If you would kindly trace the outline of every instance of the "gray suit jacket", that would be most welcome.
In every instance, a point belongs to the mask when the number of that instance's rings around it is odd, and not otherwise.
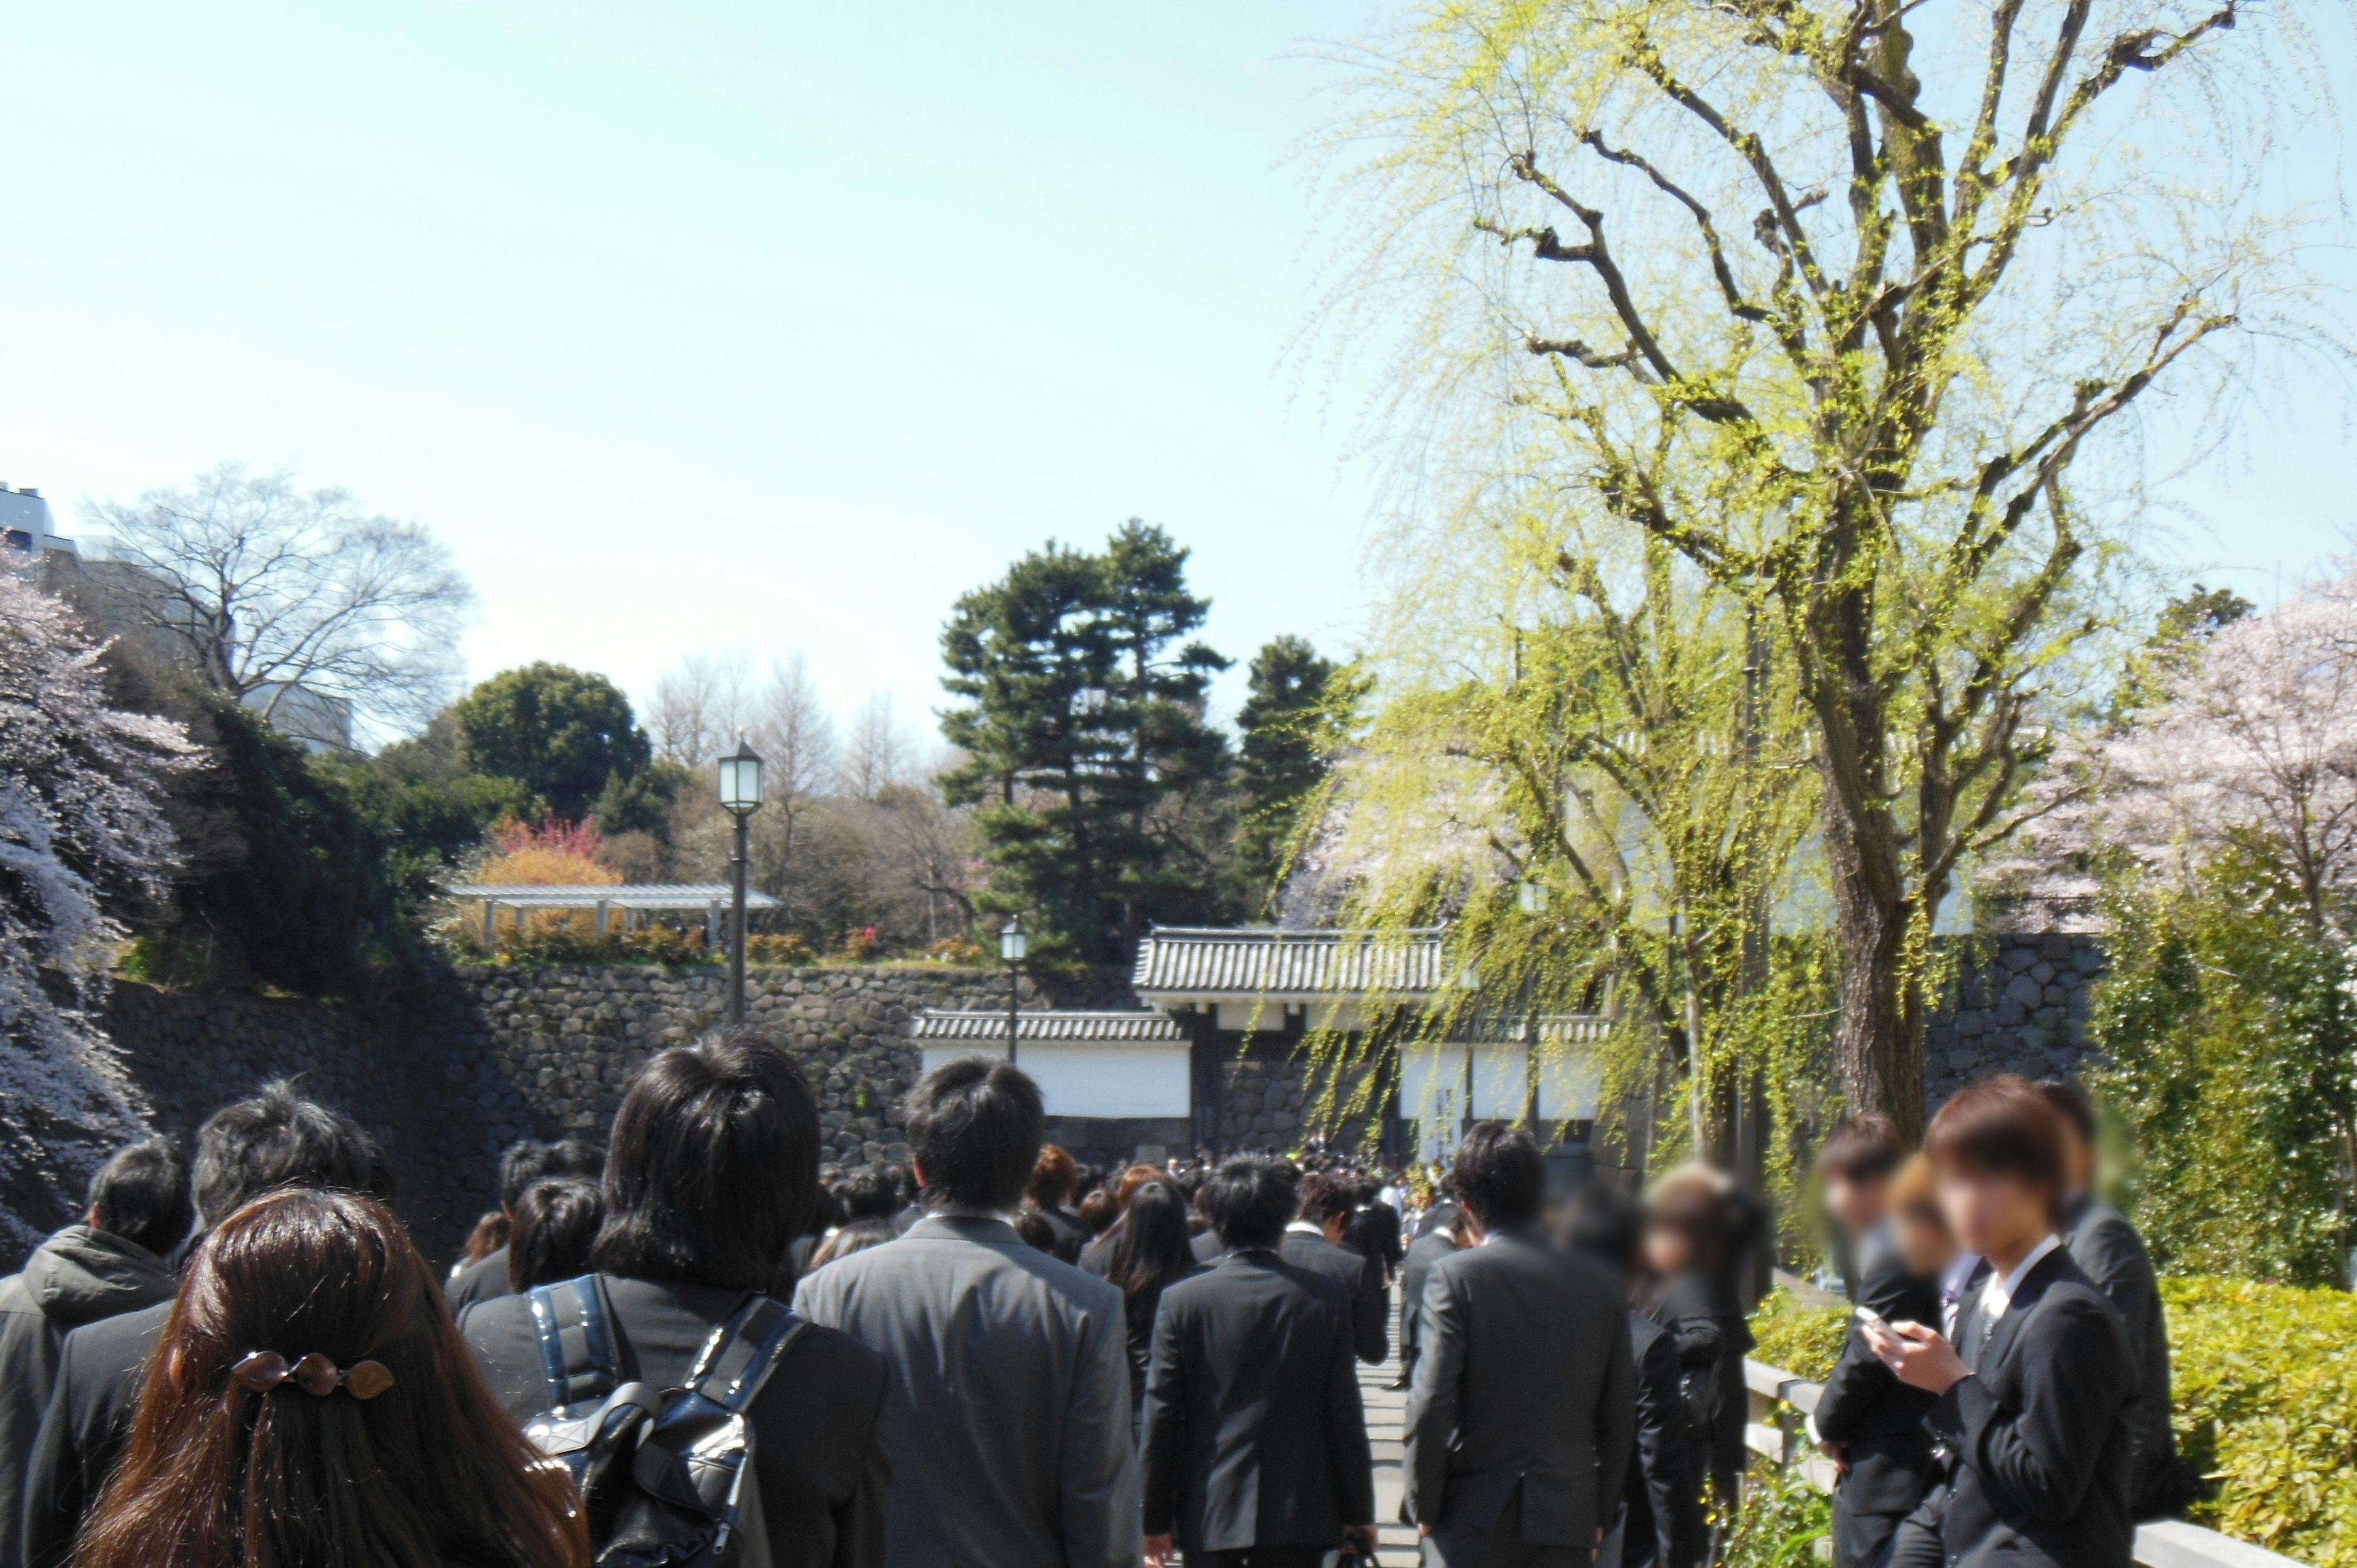
[[[931,1216],[895,1241],[835,1261],[802,1282],[793,1305],[814,1323],[841,1330],[883,1355],[890,1368],[886,1432],[895,1485],[887,1528],[888,1568],[951,1568],[977,1563],[1135,1568],[1141,1555],[1140,1494],[1130,1402],[1126,1327],[1121,1292],[1026,1244],[999,1219]]]
[[[1518,1235],[1500,1235],[1434,1262],[1426,1279],[1419,1328],[1419,1354],[1404,1416],[1405,1509],[1410,1521],[1433,1527],[1435,1536],[1491,1530],[1514,1504],[1521,1541],[1592,1550],[1623,1495],[1634,1444],[1635,1395],[1631,1337],[1619,1278],[1599,1263]]]

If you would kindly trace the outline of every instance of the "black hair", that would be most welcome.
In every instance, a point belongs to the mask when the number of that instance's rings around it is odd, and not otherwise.
[[[898,1234],[890,1221],[880,1219],[859,1220],[840,1228],[817,1248],[810,1264],[813,1270],[870,1248],[889,1243],[898,1239]]]
[[[2073,1080],[2049,1078],[2037,1082],[2033,1087],[2053,1110],[2074,1129],[2085,1143],[2093,1145],[2097,1140],[2097,1124],[2093,1104],[2084,1090]]]
[[[1039,1210],[1027,1208],[1017,1214],[1013,1223],[1018,1237],[1032,1249],[1053,1255],[1056,1244],[1056,1232],[1051,1223]]]
[[[507,1255],[511,1289],[520,1294],[535,1285],[574,1279],[587,1272],[602,1221],[604,1207],[600,1187],[593,1181],[576,1176],[549,1178],[529,1184],[515,1200]]]
[[[1298,1212],[1303,1219],[1321,1227],[1331,1219],[1349,1216],[1356,1207],[1354,1186],[1348,1178],[1321,1171],[1312,1173],[1301,1179],[1297,1191]]]
[[[1219,1165],[1206,1179],[1198,1197],[1199,1206],[1224,1245],[1232,1249],[1275,1247],[1297,1208],[1298,1174],[1290,1164],[1271,1155],[1233,1155]]]
[[[519,1140],[503,1151],[500,1172],[500,1201],[502,1208],[511,1211],[525,1189],[536,1181],[563,1177],[580,1177],[595,1182],[602,1176],[605,1155],[603,1149],[585,1139],[570,1138],[555,1141]]]
[[[188,1170],[176,1141],[160,1136],[133,1144],[114,1154],[93,1174],[87,1190],[86,1207],[92,1228],[121,1238],[161,1257],[178,1245],[192,1230],[195,1216]]]
[[[1040,1091],[1031,1079],[1012,1064],[970,1056],[947,1063],[926,1075],[908,1096],[905,1117],[908,1139],[931,1202],[1009,1211],[1020,1203],[1044,1139],[1044,1112]]]
[[[1635,1269],[1641,1254],[1643,1225],[1641,1207],[1634,1198],[1609,1181],[1591,1179],[1574,1190],[1564,1201],[1561,1215],[1562,1240],[1572,1250],[1583,1251],[1625,1273]]]
[[[850,1174],[836,1187],[836,1197],[842,1208],[844,1224],[867,1219],[892,1219],[905,1205],[898,1179],[897,1167],[869,1166]]]
[[[2049,1192],[2050,1199],[2059,1202],[2063,1176],[2061,1130],[2050,1101],[2026,1079],[2013,1075],[2001,1075],[1966,1087],[1949,1100],[1935,1116],[1926,1135],[1925,1153],[1937,1170],[1965,1169],[1991,1176],[2007,1176]]]
[[[1488,1230],[1530,1223],[1538,1216],[1544,1197],[1544,1165],[1537,1145],[1528,1133],[1496,1121],[1475,1122],[1459,1144],[1453,1173],[1453,1185],[1460,1200]]]
[[[1195,1265],[1187,1226],[1187,1205],[1183,1195],[1170,1183],[1157,1180],[1138,1187],[1114,1234],[1106,1278],[1121,1289],[1135,1309],[1143,1295],[1157,1298],[1161,1290],[1187,1273]]]
[[[1908,1151],[1891,1118],[1879,1112],[1867,1112],[1846,1116],[1830,1133],[1819,1155],[1819,1170],[1830,1176],[1855,1181],[1886,1178],[1905,1160]]]
[[[730,1026],[693,1047],[673,1047],[653,1058],[632,1082],[616,1115],[604,1177],[605,1218],[592,1257],[597,1269],[636,1278],[764,1292],[781,1288],[793,1240],[803,1234],[817,1188],[820,1135],[817,1108],[802,1072],[784,1043],[760,1026]]]
[[[252,1200],[281,1188],[296,1187],[342,1190],[385,1200],[392,1196],[392,1180],[376,1140],[354,1122],[297,1094],[290,1082],[283,1080],[266,1085],[257,1095],[216,1110],[198,1132],[193,1173],[194,1202],[201,1222],[215,1225]]]

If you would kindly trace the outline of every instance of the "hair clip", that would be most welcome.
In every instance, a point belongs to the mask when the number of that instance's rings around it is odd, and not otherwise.
[[[276,1351],[260,1351],[244,1356],[231,1368],[230,1376],[240,1384],[259,1392],[266,1392],[288,1381],[313,1396],[324,1397],[341,1388],[357,1400],[369,1401],[395,1385],[391,1370],[376,1360],[361,1360],[348,1370],[340,1369],[326,1356],[312,1352],[291,1364]]]

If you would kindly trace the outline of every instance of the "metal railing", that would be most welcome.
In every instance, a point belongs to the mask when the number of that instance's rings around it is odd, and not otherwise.
[[[1836,1474],[1831,1462],[1816,1453],[1801,1428],[1803,1418],[1814,1412],[1823,1385],[1802,1380],[1782,1369],[1747,1359],[1744,1367],[1750,1402],[1746,1441],[1752,1451],[1781,1465],[1794,1466],[1818,1489],[1831,1492]],[[2164,1520],[2137,1526],[2132,1560],[2145,1568],[2304,1568],[2296,1560],[2180,1520]]]

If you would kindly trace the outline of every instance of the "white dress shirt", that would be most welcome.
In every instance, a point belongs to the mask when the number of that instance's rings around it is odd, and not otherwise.
[[[1986,1326],[1993,1327],[2004,1316],[2029,1273],[2048,1255],[2061,1246],[2061,1237],[2050,1232],[2035,1246],[2011,1272],[2002,1276],[1993,1273],[1983,1288],[1981,1303]]]

